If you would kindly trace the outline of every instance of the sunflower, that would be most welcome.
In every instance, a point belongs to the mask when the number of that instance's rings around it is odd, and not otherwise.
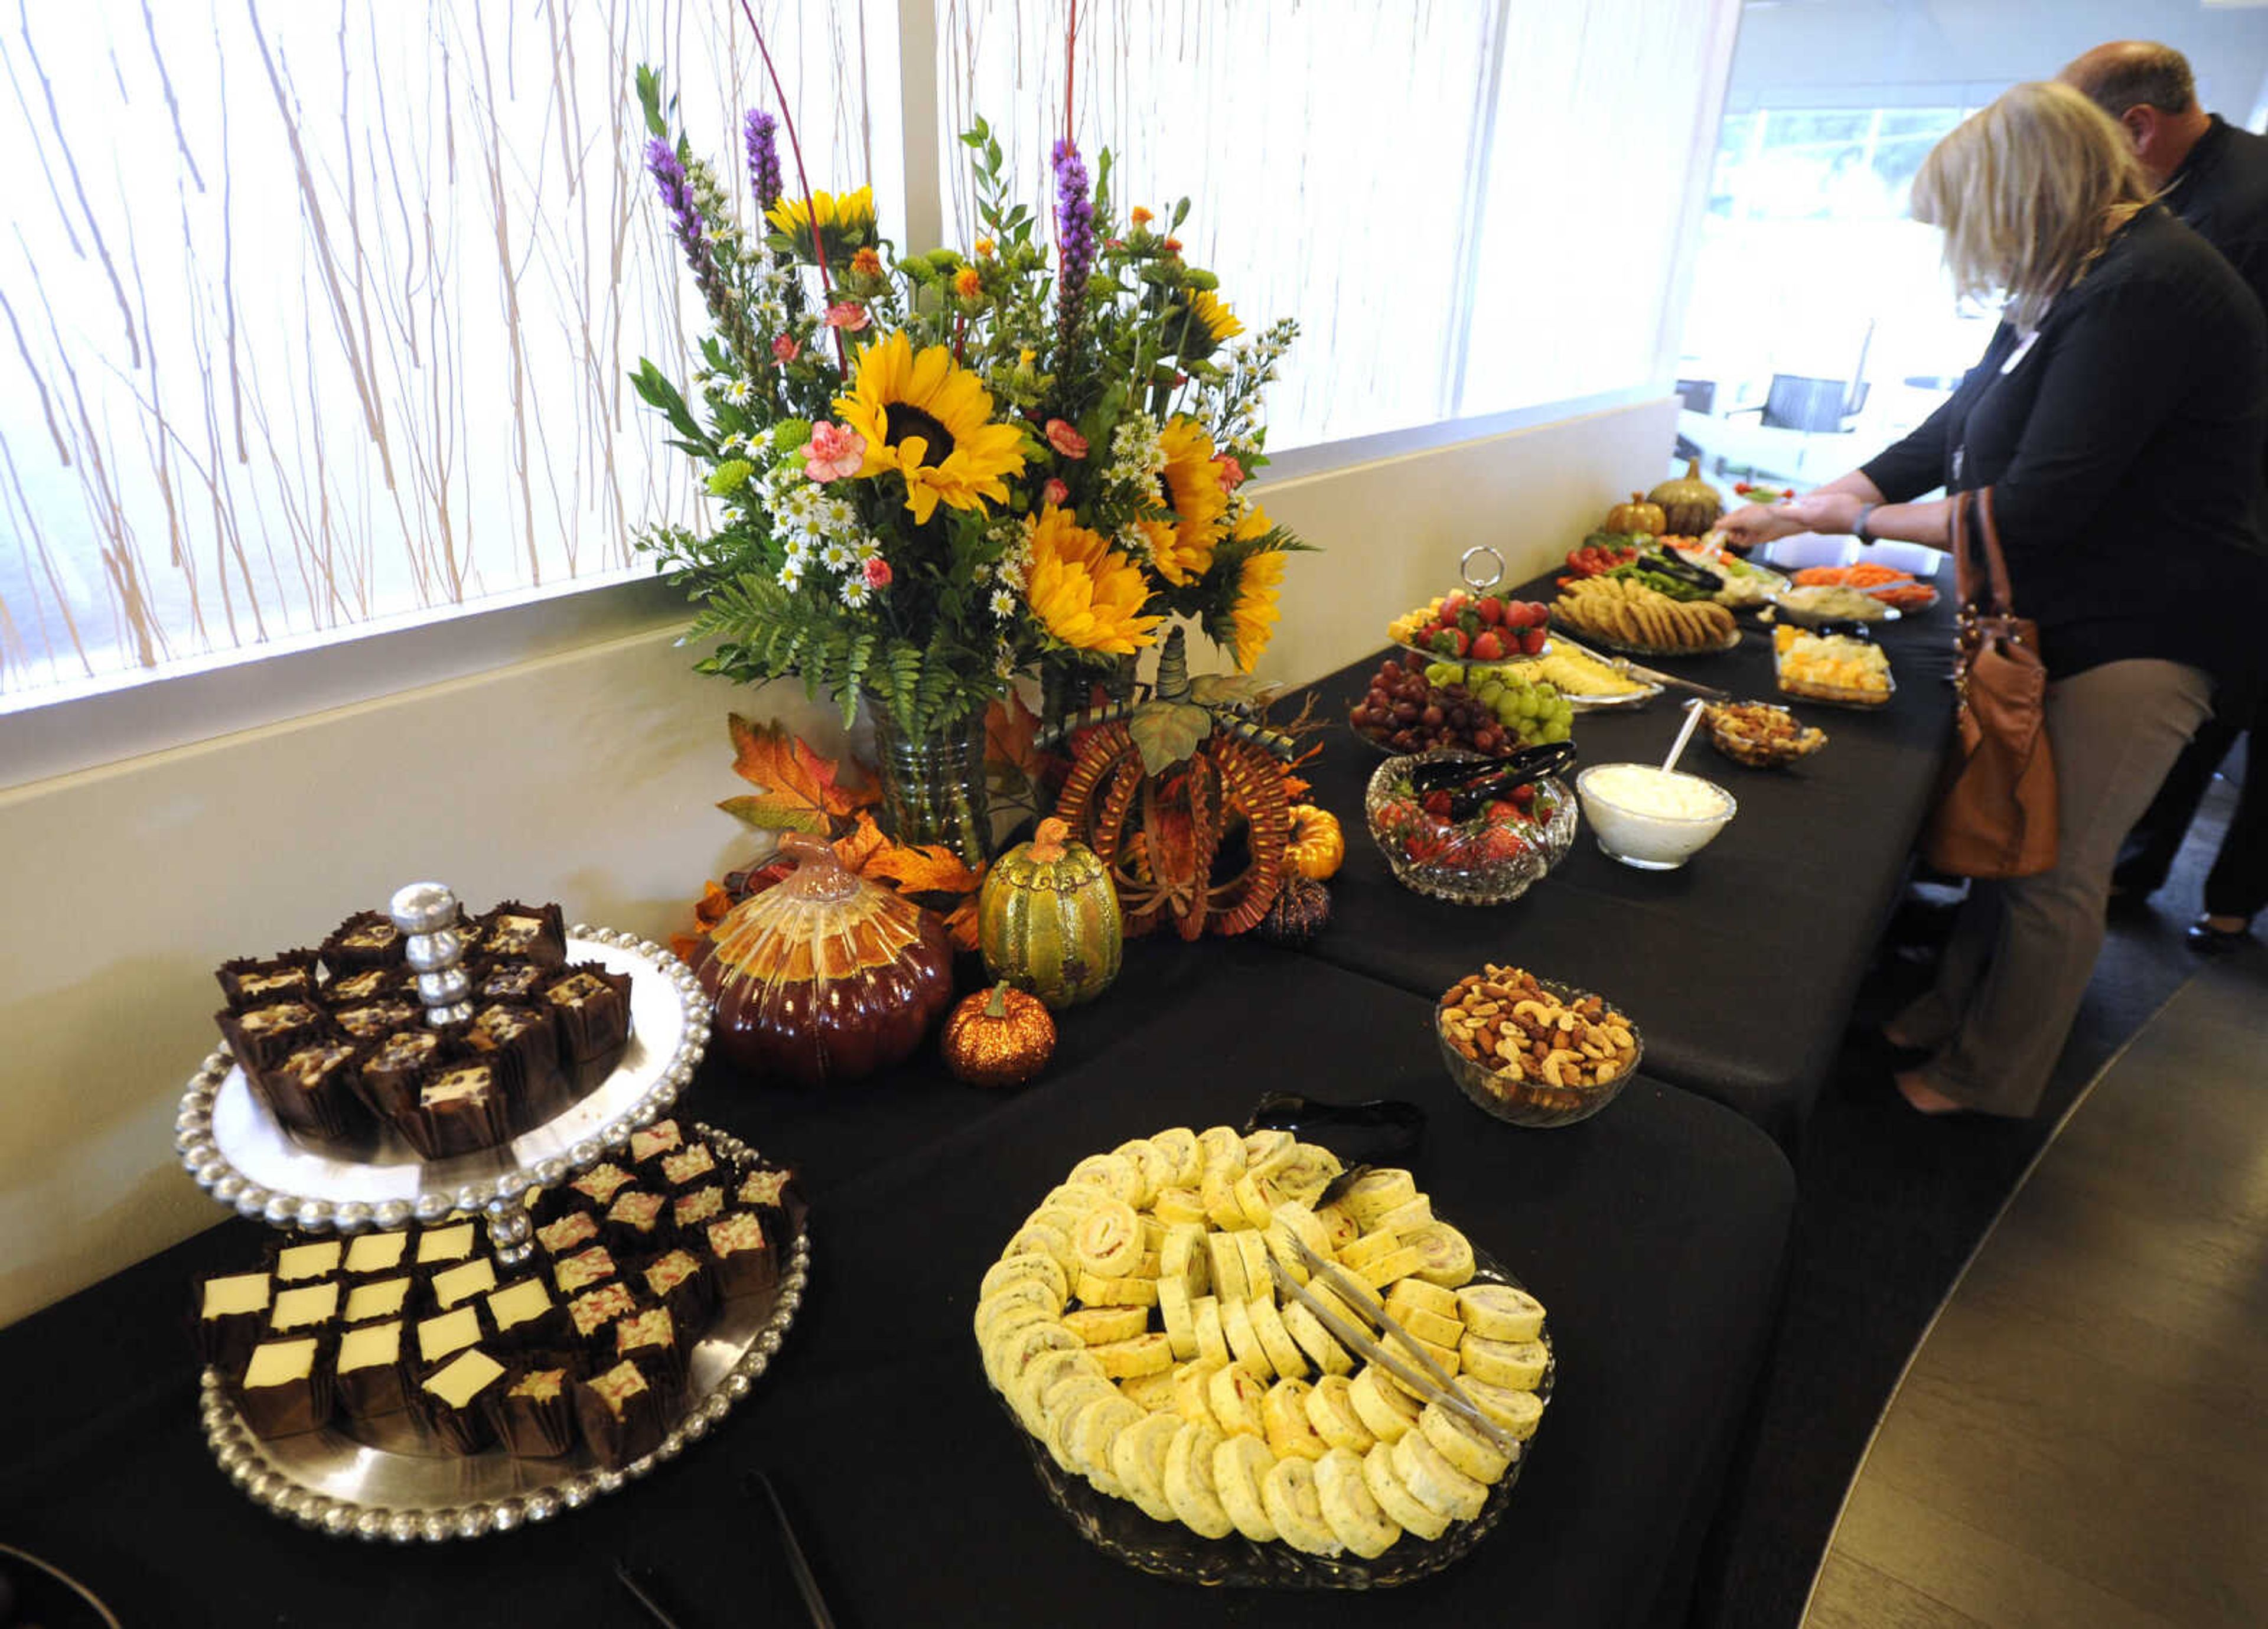
[[[1174,520],[1146,520],[1138,523],[1150,540],[1152,557],[1160,576],[1177,587],[1190,583],[1209,570],[1221,532],[1228,498],[1220,489],[1212,440],[1199,423],[1182,416],[1172,420],[1159,436],[1167,462],[1159,479],[1163,504],[1174,512]]]
[[[1210,358],[1224,341],[1245,331],[1242,324],[1231,309],[1210,291],[1192,289],[1181,292],[1166,312],[1164,334],[1167,345],[1184,362]]]
[[[1234,652],[1240,670],[1249,674],[1271,638],[1273,627],[1280,616],[1278,600],[1285,566],[1285,556],[1273,550],[1249,554],[1241,563],[1239,578],[1230,611]],[[1257,505],[1253,505],[1232,534],[1239,542],[1262,539],[1275,528]]]
[[[1210,291],[1191,290],[1186,297],[1187,308],[1215,344],[1245,332],[1242,324],[1230,307]]]
[[[1001,477],[1021,473],[1023,434],[1016,426],[992,422],[993,402],[975,374],[955,364],[946,346],[929,347],[916,356],[905,334],[901,330],[860,350],[852,389],[833,404],[843,423],[863,438],[866,447],[858,475],[869,479],[887,470],[897,470],[906,482],[906,503],[917,525],[928,521],[939,500],[958,510],[981,510],[983,498],[1005,504],[1011,496]]]
[[[1102,535],[1078,525],[1073,514],[1049,504],[1036,519],[1026,522],[1029,555],[1027,597],[1033,611],[1050,635],[1076,650],[1126,656],[1155,641],[1155,629],[1164,617],[1139,614],[1150,590],[1142,572],[1125,555],[1111,550]]]
[[[765,217],[775,230],[791,239],[795,254],[807,259],[814,259],[811,223],[816,218],[831,263],[839,263],[843,257],[874,241],[876,217],[872,186],[841,195],[815,190],[808,198],[784,194]]]

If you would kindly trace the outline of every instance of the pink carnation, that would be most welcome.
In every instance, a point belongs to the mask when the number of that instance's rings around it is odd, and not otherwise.
[[[1067,485],[1058,478],[1050,478],[1044,483],[1042,492],[1042,503],[1059,506],[1068,498],[1069,491]]]
[[[879,590],[887,588],[893,580],[893,571],[887,560],[879,555],[865,559],[863,569],[865,580],[870,588]]]
[[[782,365],[792,363],[799,354],[800,347],[792,336],[783,334],[773,340],[770,350]]]
[[[1089,452],[1089,442],[1063,418],[1052,418],[1045,425],[1045,438],[1056,452],[1066,458],[1075,460],[1084,459]]]
[[[846,301],[828,306],[825,319],[827,325],[835,328],[855,332],[865,329],[871,323],[871,315],[865,305],[853,301]]]
[[[1225,453],[1215,460],[1219,484],[1225,493],[1231,492],[1248,477],[1238,459]]]
[[[807,475],[813,481],[823,484],[836,479],[857,475],[862,465],[865,444],[858,433],[823,420],[814,424],[805,448]]]

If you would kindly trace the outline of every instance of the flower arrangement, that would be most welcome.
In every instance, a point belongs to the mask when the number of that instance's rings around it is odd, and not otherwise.
[[[831,691],[849,725],[863,694],[878,700],[909,736],[965,731],[1017,674],[1050,664],[1122,662],[1157,642],[1170,617],[1189,617],[1248,672],[1272,635],[1285,554],[1304,547],[1242,490],[1265,460],[1261,396],[1295,334],[1287,321],[1248,339],[1211,273],[1189,264],[1174,233],[1187,217],[1186,200],[1163,223],[1145,207],[1115,213],[1107,150],[1093,178],[1070,142],[1055,148],[1052,249],[1034,210],[1011,199],[1001,145],[982,122],[968,134],[983,234],[967,248],[903,254],[879,236],[871,190],[828,194],[808,185],[791,119],[751,111],[744,132],[748,210],[674,129],[657,74],[641,67],[637,85],[650,134],[645,162],[710,320],[689,396],[649,360],[632,377],[641,397],[665,416],[719,506],[708,531],[655,526],[639,534],[699,605],[686,639],[716,641],[699,668],[748,683],[796,674],[813,695]],[[792,190],[778,154],[783,132],[796,159]]]

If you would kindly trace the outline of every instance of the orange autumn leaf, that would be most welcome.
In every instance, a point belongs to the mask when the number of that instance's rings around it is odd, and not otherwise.
[[[956,949],[964,952],[976,952],[979,947],[979,928],[978,897],[972,893],[944,919],[951,942]]]
[[[863,874],[895,882],[902,893],[971,893],[981,885],[983,872],[969,868],[955,852],[941,845],[903,845],[892,844],[869,858]]]
[[[1044,757],[1035,744],[1041,720],[1012,689],[1005,697],[992,702],[986,717],[986,760],[989,765],[1001,766],[1020,773],[1027,779],[1036,784],[1045,769]]]
[[[834,851],[839,864],[846,870],[855,874],[865,873],[875,855],[891,847],[891,841],[880,829],[871,814],[862,810],[858,814],[853,829],[834,844]]]
[[[714,926],[730,911],[734,903],[730,894],[714,880],[705,882],[703,896],[694,905],[696,931],[691,933],[673,933],[670,942],[671,952],[681,960],[689,962],[694,953]]]
[[[1311,785],[1306,778],[1295,775],[1286,774],[1283,778],[1284,789],[1287,800],[1297,802],[1307,800],[1312,790]]]
[[[695,953],[706,938],[706,933],[696,934],[674,933],[670,938],[670,950],[678,959],[689,964]]]
[[[777,719],[760,726],[735,713],[729,716],[729,729],[735,750],[734,772],[758,788],[758,794],[725,800],[717,806],[757,829],[774,831],[795,830],[824,837],[834,820],[879,800],[879,791],[843,786],[836,781],[836,763],[821,757]]]

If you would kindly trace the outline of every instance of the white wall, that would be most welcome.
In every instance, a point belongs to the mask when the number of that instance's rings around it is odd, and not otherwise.
[[[785,717],[820,741],[839,739],[833,716],[809,709],[792,683],[755,695],[690,674],[670,622],[375,700],[0,792],[9,931],[0,947],[0,1093],[10,1130],[0,1147],[0,1323],[4,1323],[219,1219],[173,1158],[172,1124],[182,1083],[216,1042],[214,966],[229,956],[313,942],[350,910],[379,904],[402,881],[446,880],[477,908],[504,896],[559,899],[574,919],[663,937],[687,924],[686,901],[748,851],[740,826],[712,806],[736,791],[723,721],[728,710]],[[1327,551],[1291,562],[1280,630],[1263,671],[1292,682],[1312,679],[1379,648],[1386,618],[1452,584],[1462,549],[1482,541],[1503,549],[1512,581],[1547,568],[1626,490],[1659,479],[1675,430],[1675,401],[1663,400],[1271,483],[1262,490],[1271,512]]]

